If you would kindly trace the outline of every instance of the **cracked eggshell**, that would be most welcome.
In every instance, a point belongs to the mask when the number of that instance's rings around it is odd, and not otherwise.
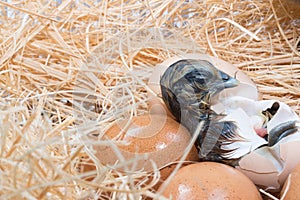
[[[254,183],[260,186],[266,190],[271,192],[274,191],[274,192],[279,191],[290,173],[296,165],[300,162],[300,158],[298,152],[300,144],[300,131],[294,134],[284,138],[272,147],[263,147],[251,152],[240,160],[238,169],[248,176]]]
[[[237,131],[240,136],[242,136],[243,140],[241,141],[236,141],[233,143],[224,145],[223,149],[237,149],[237,150],[230,154],[225,157],[227,157],[231,159],[234,158],[239,158],[245,155],[263,145],[267,144],[267,141],[263,138],[257,135],[255,128],[257,123],[260,124],[260,120],[254,117],[250,116],[248,116],[246,112],[240,108],[238,108],[230,113],[220,121],[233,121],[238,126],[238,130]]]
[[[168,110],[165,106],[161,98],[160,78],[168,67],[172,64],[182,59],[199,59],[208,61],[212,63],[215,67],[233,77],[234,77],[236,73],[236,77],[240,82],[239,86],[232,88],[226,89],[221,92],[217,95],[212,98],[212,104],[216,103],[221,99],[226,98],[230,96],[241,96],[256,100],[258,99],[258,92],[256,87],[252,80],[248,76],[233,65],[229,63],[215,57],[210,56],[206,54],[184,54],[184,55],[173,57],[168,59],[162,63],[158,64],[153,71],[150,77],[147,85],[151,89],[148,92],[149,102],[149,106],[153,109],[153,113],[157,113],[158,114],[166,112],[170,116],[172,116]]]
[[[100,146],[94,145],[94,149],[96,150],[96,156],[102,164],[117,168],[120,171],[127,171],[131,169],[133,173],[137,171],[153,172],[153,162],[155,163],[157,168],[160,169],[161,177],[161,181],[167,178],[176,164],[170,164],[179,160],[184,153],[191,139],[190,133],[186,129],[173,119],[165,115],[156,115],[148,114],[146,115],[136,116],[131,119],[117,121],[105,134],[105,136],[112,145],[104,146]],[[188,161],[198,161],[197,149],[194,146],[186,159]],[[113,148],[114,144],[117,148],[118,152]],[[141,159],[134,160],[137,156]]]
[[[239,166],[235,167],[238,169],[249,177],[255,184],[260,186],[268,191],[273,192],[279,191],[286,179],[288,175],[292,170],[300,161],[300,157],[298,153],[300,145],[300,131],[297,132],[282,139],[276,144],[271,147],[265,146],[258,148],[256,148],[267,143],[264,139],[256,135],[254,128],[262,126],[263,118],[261,114],[262,111],[272,107],[274,100],[255,101],[241,97],[232,97],[220,103],[219,107],[227,116],[222,120],[231,120],[236,122],[239,128],[239,134],[247,139],[249,142],[235,142],[229,145],[225,145],[224,149],[240,148],[229,158],[236,158],[245,155],[239,162]],[[293,120],[299,120],[299,118],[293,110],[287,105],[279,101],[279,108],[277,112],[267,124],[267,133],[269,133],[272,128],[282,123]]]
[[[299,191],[300,185],[300,163],[297,164],[297,165],[292,171],[289,175],[284,185],[280,195],[281,199],[288,200],[297,200],[300,196],[300,189]]]

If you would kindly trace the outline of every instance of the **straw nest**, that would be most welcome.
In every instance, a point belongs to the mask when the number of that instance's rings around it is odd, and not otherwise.
[[[130,175],[123,174],[98,162],[93,153],[92,144],[109,145],[100,139],[96,141],[88,139],[90,134],[97,135],[99,139],[117,118],[130,117],[148,112],[147,93],[147,81],[155,65],[172,56],[184,53],[206,53],[225,60],[235,65],[248,74],[257,85],[263,99],[275,99],[288,103],[299,115],[300,79],[299,33],[300,29],[299,15],[300,11],[292,1],[250,1],[218,0],[196,1],[176,0],[160,1],[156,0],[140,1],[135,0],[113,1],[85,1],[0,1],[0,96],[0,198],[5,199],[83,199],[87,198],[98,199],[136,199],[142,197],[154,197],[155,191],[150,190],[160,174],[149,175],[141,172]],[[80,165],[90,162],[90,168],[94,170],[81,173]],[[97,176],[91,181],[86,176]]]

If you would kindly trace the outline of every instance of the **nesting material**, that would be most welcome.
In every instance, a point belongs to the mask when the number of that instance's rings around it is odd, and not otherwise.
[[[142,197],[157,197],[148,180],[159,180],[159,174],[150,175],[141,171],[129,174],[125,174],[104,165],[94,155],[93,145],[106,146],[110,144],[106,141],[102,140],[104,133],[112,126],[116,119],[127,118],[148,113],[149,108],[147,92],[151,91],[146,84],[155,66],[170,57],[190,53],[205,53],[231,63],[250,76],[257,86],[262,98],[286,102],[299,116],[300,78],[299,34],[300,28],[299,18],[292,13],[300,13],[296,6],[291,11],[279,6],[278,2],[287,6],[287,1],[192,1],[180,0],[160,1],[156,0],[142,1],[133,0],[121,1],[57,1],[0,1],[0,97],[0,197],[4,199],[41,199],[45,198],[58,199],[136,199]],[[87,163],[94,170],[82,172],[81,167]],[[84,178],[88,176],[95,176],[92,182]],[[142,158],[134,157],[129,162],[135,162]],[[91,141],[90,134],[99,139]]]

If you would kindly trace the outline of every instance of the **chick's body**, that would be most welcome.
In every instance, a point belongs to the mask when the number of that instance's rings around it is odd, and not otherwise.
[[[235,150],[225,150],[220,147],[227,144],[228,144],[240,139],[236,131],[237,127],[234,123],[229,121],[221,122],[220,120],[223,116],[217,114],[210,109],[210,105],[211,97],[223,90],[223,89],[237,86],[238,82],[236,79],[219,70],[209,62],[204,60],[188,59],[180,60],[170,66],[162,76],[160,82],[162,94],[162,97],[168,108],[178,121],[182,124],[193,134],[199,134],[197,142],[200,159],[222,162],[231,162],[226,160],[223,156]],[[200,131],[200,133],[195,133],[200,121],[204,121],[204,125]]]

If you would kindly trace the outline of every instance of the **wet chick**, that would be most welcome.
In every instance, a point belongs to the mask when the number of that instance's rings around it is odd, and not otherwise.
[[[160,82],[163,99],[168,108],[178,121],[182,124],[193,134],[198,134],[196,144],[198,148],[198,153],[201,160],[215,161],[225,163],[233,166],[237,165],[241,158],[231,159],[229,155],[239,149],[223,148],[234,142],[239,141],[243,142],[247,140],[238,134],[239,131],[237,125],[231,121],[219,121],[226,116],[215,113],[211,108],[211,98],[226,88],[236,87],[239,81],[214,67],[210,62],[202,60],[190,59],[185,59],[178,61],[170,66],[162,76]],[[276,144],[282,139],[287,136],[296,133],[300,127],[298,119],[279,124],[267,133],[267,127],[264,127],[267,134],[264,138],[267,142],[267,146],[271,147]],[[273,118],[279,109],[279,103],[275,102],[272,107],[262,111],[262,115],[266,116],[266,123]],[[200,132],[196,132],[198,126],[201,121],[205,123]]]
[[[203,60],[189,59],[185,59],[176,62],[169,67],[162,76],[160,82],[162,94],[162,97],[168,108],[178,121],[186,127],[191,132],[189,133],[199,134],[196,144],[199,151],[199,156],[201,160],[205,160],[221,162],[233,165],[235,161],[231,160],[226,160],[223,156],[236,149],[225,150],[220,147],[241,139],[236,132],[237,127],[234,123],[229,121],[222,122],[218,121],[224,116],[216,114],[210,107],[211,97],[217,94],[226,88],[236,87],[239,81],[214,67],[210,62]],[[200,133],[194,133],[200,121],[204,121],[204,125],[200,131]]]

